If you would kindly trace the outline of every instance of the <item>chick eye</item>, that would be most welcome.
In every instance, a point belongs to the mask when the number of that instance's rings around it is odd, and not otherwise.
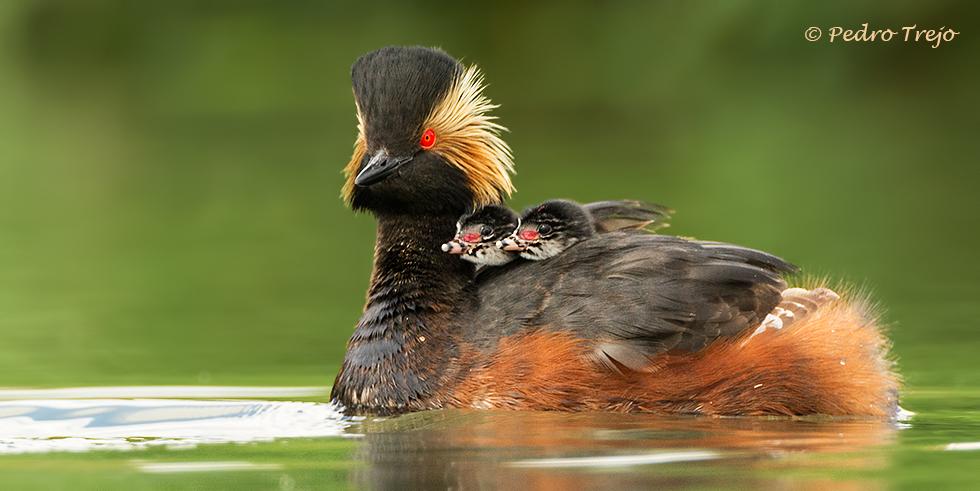
[[[423,149],[428,149],[432,147],[436,141],[436,137],[435,133],[433,129],[429,128],[424,131],[420,141],[420,145],[421,145]]]
[[[490,227],[486,225],[485,225],[480,229],[480,234],[485,237],[491,235],[493,231],[494,230]]]
[[[551,233],[552,231],[552,227],[546,224],[543,224],[538,226],[538,232],[542,235],[547,235]]]

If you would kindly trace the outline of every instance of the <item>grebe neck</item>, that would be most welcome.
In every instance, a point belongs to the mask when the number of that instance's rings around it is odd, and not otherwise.
[[[373,271],[365,310],[349,342],[346,356],[333,388],[331,398],[341,403],[349,413],[395,414],[407,411],[441,407],[440,396],[457,370],[457,335],[450,325],[456,311],[473,297],[471,287],[474,269],[473,264],[441,251],[441,244],[453,238],[457,215],[450,214],[426,216],[376,213],[378,227]]]

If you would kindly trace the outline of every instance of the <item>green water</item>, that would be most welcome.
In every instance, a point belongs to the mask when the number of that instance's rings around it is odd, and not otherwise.
[[[461,477],[489,488],[519,479],[570,489],[599,482],[641,489],[653,484],[679,488],[834,488],[841,481],[856,489],[946,484],[949,488],[977,486],[976,453],[934,450],[948,443],[978,441],[980,389],[980,256],[976,255],[980,213],[978,7],[970,2],[900,2],[806,6],[759,2],[637,3],[628,2],[496,3],[467,7],[436,3],[382,3],[368,12],[359,2],[200,2],[11,0],[0,3],[0,387],[53,387],[173,384],[319,386],[331,384],[363,302],[371,265],[374,221],[346,211],[338,197],[356,131],[348,72],[357,55],[387,44],[436,45],[483,68],[517,162],[515,208],[557,197],[586,201],[629,198],[663,203],[677,210],[669,233],[746,245],[779,254],[815,275],[843,279],[870,289],[883,306],[904,381],[903,406],[918,413],[906,430],[882,430],[881,439],[832,447],[807,446],[775,459],[751,443],[723,445],[724,459],[605,470],[518,470],[496,464],[546,453],[517,439],[480,445],[448,439],[494,420],[497,427],[543,424],[533,416],[470,416],[424,430],[377,429],[389,438],[303,440],[175,451],[1,457],[0,471],[23,488],[136,489],[371,487],[381,469],[411,468],[394,449],[419,439],[433,445],[413,453],[468,467]],[[950,27],[963,34],[935,49],[922,42],[807,42],[802,35],[810,26],[858,29],[867,21],[873,29]],[[588,433],[681,422],[555,416],[587,434],[551,449],[557,455],[600,453],[613,447]],[[241,460],[279,463],[277,470],[158,475],[137,471],[131,460]],[[660,448],[666,437],[630,439],[637,448]],[[770,431],[796,439],[799,427],[780,423]],[[677,445],[715,448],[713,443],[678,437]],[[731,431],[720,422],[703,433]],[[831,433],[834,423],[811,423]]]
[[[637,415],[471,412],[446,411],[357,424],[348,429],[350,438],[286,439],[263,443],[202,445],[194,448],[152,448],[148,450],[6,456],[0,459],[0,473],[13,489],[516,489],[923,489],[973,489],[980,478],[975,451],[944,451],[949,440],[977,434],[978,423],[956,411],[921,414],[908,425],[861,420],[731,418],[666,418]]]

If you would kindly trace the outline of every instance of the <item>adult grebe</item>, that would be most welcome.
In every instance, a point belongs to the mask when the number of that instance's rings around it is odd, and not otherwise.
[[[481,206],[498,203],[511,190],[512,157],[488,111],[494,107],[481,93],[482,79],[474,67],[466,68],[441,50],[388,47],[361,56],[351,70],[360,128],[342,196],[356,210],[369,210],[379,221],[374,264],[366,308],[354,332],[331,395],[349,413],[394,414],[408,411],[454,407],[720,414],[813,414],[893,416],[897,413],[897,379],[886,356],[888,345],[863,301],[845,299],[817,305],[803,317],[780,329],[769,315],[780,304],[786,285],[780,274],[795,271],[794,266],[770,254],[733,245],[614,231],[582,242],[547,261],[516,261],[474,277],[474,265],[441,251],[441,245],[454,237],[457,218]]]

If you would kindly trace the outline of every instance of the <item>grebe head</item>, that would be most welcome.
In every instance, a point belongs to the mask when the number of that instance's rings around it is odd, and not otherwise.
[[[589,213],[579,204],[569,200],[551,200],[524,210],[519,219],[519,225],[512,235],[499,243],[503,250],[518,251],[523,258],[533,260],[542,260],[559,254],[569,247],[580,241],[595,235],[595,229]]]
[[[457,233],[453,240],[442,245],[442,250],[454,254],[460,254],[463,259],[477,264],[493,266],[505,264],[517,258],[518,254],[514,252],[502,250],[496,246],[496,242],[508,236],[516,229],[518,219],[517,215],[511,209],[501,205],[488,205],[471,214],[464,215],[457,223]]]
[[[487,113],[495,107],[482,93],[482,77],[475,67],[467,68],[440,50],[417,47],[387,47],[363,55],[354,64],[351,75],[357,110],[358,130],[354,153],[344,172],[347,178],[341,197],[355,209],[386,213],[433,214],[453,213],[457,216],[486,204],[498,203],[514,190],[509,175],[513,170],[510,149],[498,134],[504,129]]]

